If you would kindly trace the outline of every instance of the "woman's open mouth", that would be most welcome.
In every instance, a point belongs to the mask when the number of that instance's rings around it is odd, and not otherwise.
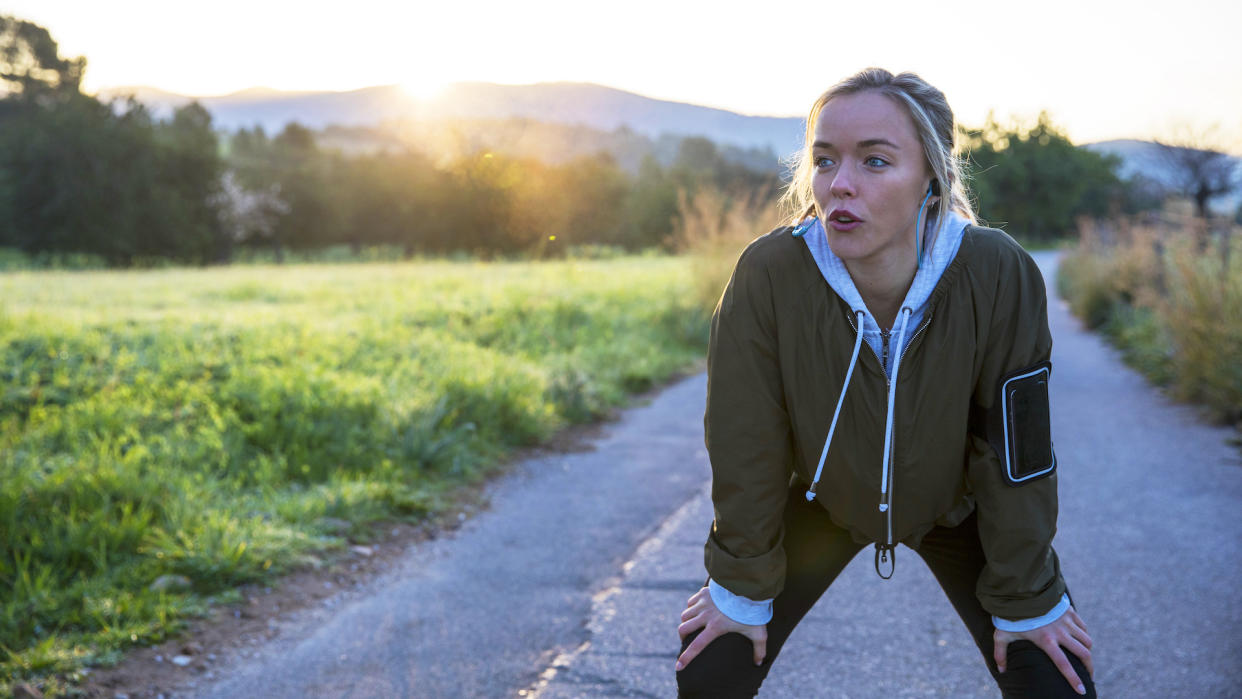
[[[851,230],[859,226],[863,221],[850,211],[842,209],[835,209],[828,215],[828,223],[834,230],[843,232]]]

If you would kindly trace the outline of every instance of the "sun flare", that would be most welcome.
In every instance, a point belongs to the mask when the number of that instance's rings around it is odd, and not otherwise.
[[[447,86],[447,81],[426,76],[420,76],[416,78],[406,80],[400,83],[402,89],[410,97],[420,101],[429,101],[438,96]]]

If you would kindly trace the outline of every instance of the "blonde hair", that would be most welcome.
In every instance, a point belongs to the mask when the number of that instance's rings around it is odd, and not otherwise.
[[[879,68],[868,68],[830,87],[813,104],[807,117],[804,146],[792,160],[792,178],[781,198],[781,203],[794,226],[816,213],[812,187],[814,168],[811,150],[820,111],[832,98],[874,90],[905,107],[910,116],[933,177],[939,184],[939,200],[928,208],[928,221],[934,215],[942,225],[947,217],[940,216],[946,202],[949,209],[957,212],[973,223],[977,222],[964,179],[964,165],[955,148],[956,128],[952,111],[943,93],[913,73],[906,72],[896,75]],[[938,238],[939,224],[931,239]]]

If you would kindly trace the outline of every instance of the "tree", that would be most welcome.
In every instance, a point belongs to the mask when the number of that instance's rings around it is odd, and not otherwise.
[[[635,249],[666,244],[673,233],[675,223],[678,218],[678,191],[653,156],[648,155],[643,158],[629,196],[627,209],[632,220],[633,238],[628,246]]]
[[[46,29],[36,24],[9,16],[0,15],[0,97],[16,96],[37,99],[57,94],[78,94],[86,63],[85,57],[61,58],[57,44]]]
[[[1192,199],[1195,203],[1197,216],[1206,220],[1209,216],[1209,204],[1211,200],[1230,193],[1239,186],[1237,178],[1237,160],[1217,149],[1205,146],[1205,137],[1190,136],[1171,141],[1156,141],[1171,172],[1174,186],[1179,193]]]
[[[60,57],[58,46],[47,30],[33,23],[0,14],[0,245],[20,246],[26,233],[18,230],[17,217],[28,212],[32,204],[24,200],[21,193],[25,186],[24,179],[30,174],[19,168],[3,166],[5,158],[18,161],[29,160],[30,147],[22,144],[22,137],[31,136],[31,112],[38,104],[68,99],[80,94],[78,88],[86,64],[83,58],[67,59]],[[23,203],[19,210],[18,201]]]
[[[1116,173],[1120,160],[1112,156],[1105,156],[1074,146],[1046,113],[1041,113],[1035,124],[1002,126],[990,115],[983,128],[963,131],[963,140],[970,153],[972,185],[975,191],[981,217],[997,225],[1005,225],[1017,234],[1031,239],[1048,240],[1067,234],[1074,228],[1076,218],[1083,215],[1102,216],[1122,207],[1126,199],[1125,187]]]
[[[270,244],[277,222],[289,212],[288,204],[280,198],[279,185],[273,183],[264,188],[248,188],[242,185],[234,171],[225,171],[221,178],[220,186],[215,203],[220,212],[221,227],[230,252],[234,243],[252,243]]]
[[[221,255],[223,238],[217,208],[220,160],[209,113],[196,103],[177,110],[170,121],[158,122],[135,100],[105,104],[78,90],[86,60],[59,58],[56,43],[45,29],[28,22],[0,16],[0,145],[0,243],[18,246],[31,254],[81,252],[99,255],[115,265],[129,265],[142,260],[167,259],[202,263]]]
[[[158,199],[152,203],[153,210],[161,212],[162,220],[151,224],[163,231],[166,237],[164,254],[170,257],[199,262],[226,262],[231,254],[230,240],[223,229],[218,206],[223,166],[217,137],[212,129],[210,114],[196,101],[175,110],[171,119],[156,126],[154,135],[159,159]]]
[[[382,244],[401,245],[407,257],[425,246],[428,230],[434,226],[441,213],[437,210],[439,182],[443,177],[425,156],[410,152],[358,156],[340,164],[346,171],[342,193],[347,225],[345,238],[356,251],[364,244]]]
[[[196,105],[181,108],[169,123],[154,122],[145,108],[132,100],[124,105],[106,104],[80,94],[52,105],[31,105],[11,118],[0,131],[0,209],[7,212],[3,241],[31,253],[85,252],[102,256],[112,265],[126,266],[145,260],[166,259],[202,263],[220,258],[223,232],[218,217],[219,158],[206,112]]]
[[[118,116],[96,100],[79,94],[52,107],[31,104],[11,115],[0,131],[0,177],[6,184],[0,188],[8,197],[8,242],[30,253],[86,252],[101,255],[114,264],[129,264],[139,252],[136,234],[139,229],[141,183],[152,181],[155,167],[151,156],[149,115],[137,104]]]
[[[269,181],[279,184],[281,197],[289,204],[289,213],[278,220],[272,240],[279,261],[284,246],[306,249],[345,241],[342,208],[336,198],[332,180],[333,173],[339,171],[333,158],[318,148],[313,132],[293,121],[271,141],[272,172]]]

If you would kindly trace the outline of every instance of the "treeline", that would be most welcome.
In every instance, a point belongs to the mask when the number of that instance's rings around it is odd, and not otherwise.
[[[32,23],[0,16],[0,246],[45,258],[84,253],[120,267],[167,261],[193,264],[228,263],[242,249],[267,249],[279,261],[288,251],[312,251],[331,246],[399,248],[405,255],[442,253],[555,255],[577,245],[606,245],[631,250],[667,245],[681,215],[677,197],[707,189],[743,197],[774,196],[781,185],[777,172],[742,163],[705,138],[682,138],[670,164],[646,156],[635,171],[606,153],[553,163],[496,150],[472,150],[448,159],[405,147],[351,155],[321,147],[314,132],[293,123],[271,136],[257,127],[223,135],[213,130],[210,114],[196,102],[178,109],[168,119],[157,119],[135,100],[104,103],[79,91],[85,59],[62,59],[48,31]],[[991,119],[983,128],[962,132],[974,165],[972,182],[983,218],[1028,240],[1046,240],[1071,233],[1076,218],[1137,210],[1148,203],[1116,175],[1118,161],[1076,147],[1042,115],[1034,126],[1001,126]]]
[[[495,152],[476,152],[443,163],[415,150],[346,156],[319,148],[313,132],[292,123],[270,139],[261,129],[243,129],[226,139],[222,205],[228,237],[238,243],[296,250],[344,244],[357,248],[373,245],[400,246],[406,254],[464,251],[482,256],[510,253],[553,255],[569,247],[586,244],[615,246],[630,250],[667,245],[677,214],[677,192],[709,187],[733,191],[774,190],[780,184],[775,174],[756,171],[726,159],[712,142],[702,138],[683,138],[673,164],[664,168],[652,157],[645,158],[634,175],[624,170],[612,156],[603,153],[557,164]]]
[[[79,91],[84,59],[62,60],[48,31],[31,23],[0,16],[0,78],[4,86],[0,107],[0,247],[14,247],[34,256],[85,252],[120,267],[160,260],[202,264],[228,262],[240,246],[273,248],[278,258],[287,250],[308,250],[330,246],[398,246],[408,255],[462,251],[482,255],[528,252],[549,256],[576,244],[603,244],[632,250],[667,244],[677,213],[677,192],[713,187],[735,191],[776,190],[777,176],[727,160],[711,140],[682,138],[675,160],[667,168],[646,157],[634,175],[625,171],[607,154],[556,164],[480,151],[443,163],[415,150],[349,156],[319,148],[314,133],[294,123],[270,137],[258,128],[222,135],[213,131],[210,114],[196,103],[177,109],[169,119],[158,119],[135,101],[104,103]]]
[[[1047,113],[1041,113],[1033,124],[1014,123],[1003,125],[990,115],[982,127],[961,130],[958,136],[968,155],[968,173],[978,212],[987,224],[1003,228],[1024,241],[1047,242],[1071,236],[1077,229],[1077,220],[1081,217],[1097,219],[1159,207],[1163,195],[1148,182],[1122,180],[1118,173],[1121,163],[1119,157],[1097,153],[1074,145],[1061,129],[1053,125]]]

